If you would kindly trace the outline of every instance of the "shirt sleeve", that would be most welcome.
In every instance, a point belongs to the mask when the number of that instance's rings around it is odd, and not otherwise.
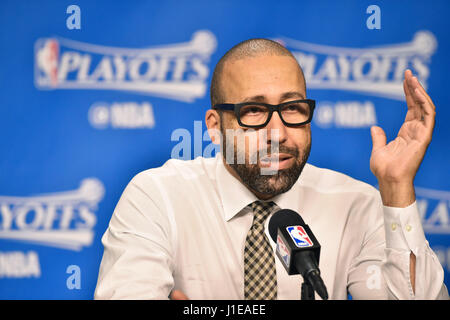
[[[436,255],[429,246],[424,234],[416,202],[405,208],[396,208],[383,206],[379,200],[364,209],[369,216],[367,223],[368,229],[360,251],[357,256],[353,259],[348,272],[348,290],[354,299],[448,299],[448,293],[444,283],[444,271]],[[416,256],[415,277],[415,292],[413,290],[410,278],[410,256],[411,252]]]
[[[444,271],[437,257],[430,247],[428,241],[426,240],[416,202],[415,202],[406,208],[398,208],[383,206],[384,218],[384,225],[386,241],[386,247],[385,251],[386,259],[382,267],[382,272],[387,284],[389,298],[396,299],[449,299],[447,289],[444,284]],[[410,255],[412,253],[416,256],[415,274],[415,290],[413,291],[412,285],[410,279]]]
[[[102,242],[104,246],[104,252],[100,267],[97,285],[94,295],[94,299],[167,299],[174,285],[173,274],[174,267],[172,227],[168,218],[163,209],[158,206],[149,194],[148,190],[157,189],[149,183],[150,179],[141,173],[132,179],[124,191],[115,209],[108,228],[102,238]]]

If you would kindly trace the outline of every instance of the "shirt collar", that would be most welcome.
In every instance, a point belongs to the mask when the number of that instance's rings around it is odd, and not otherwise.
[[[217,160],[216,174],[219,196],[221,200],[224,212],[224,217],[225,221],[229,221],[243,209],[248,205],[258,199],[255,195],[226,169],[222,156],[219,152],[216,156]],[[274,202],[282,209],[290,209],[298,212],[300,200],[299,197],[300,194],[299,189],[300,187],[298,179],[292,188],[286,192],[276,196],[269,200]]]

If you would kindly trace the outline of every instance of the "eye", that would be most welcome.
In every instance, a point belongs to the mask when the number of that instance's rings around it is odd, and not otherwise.
[[[241,107],[240,113],[243,117],[243,115],[248,116],[260,115],[266,112],[267,112],[266,108],[262,106],[253,105],[249,105],[242,108]]]
[[[282,108],[282,112],[287,113],[306,114],[308,114],[308,105],[305,103],[294,103],[286,105]]]
[[[291,111],[298,111],[299,107],[297,105],[293,104],[289,105],[286,107],[286,110]]]

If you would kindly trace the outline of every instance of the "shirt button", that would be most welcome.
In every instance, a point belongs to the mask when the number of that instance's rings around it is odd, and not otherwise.
[[[406,226],[406,231],[409,232],[413,229],[412,228],[409,224],[407,225]]]
[[[397,224],[396,223],[392,223],[391,226],[392,231],[395,231],[397,227]]]

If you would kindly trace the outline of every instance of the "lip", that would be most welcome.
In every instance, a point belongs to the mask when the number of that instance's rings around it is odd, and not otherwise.
[[[273,154],[269,156],[266,156],[260,159],[261,165],[261,167],[269,167],[274,168],[274,167],[279,170],[283,169],[288,168],[293,160],[294,159],[292,155],[282,153],[278,154]]]

